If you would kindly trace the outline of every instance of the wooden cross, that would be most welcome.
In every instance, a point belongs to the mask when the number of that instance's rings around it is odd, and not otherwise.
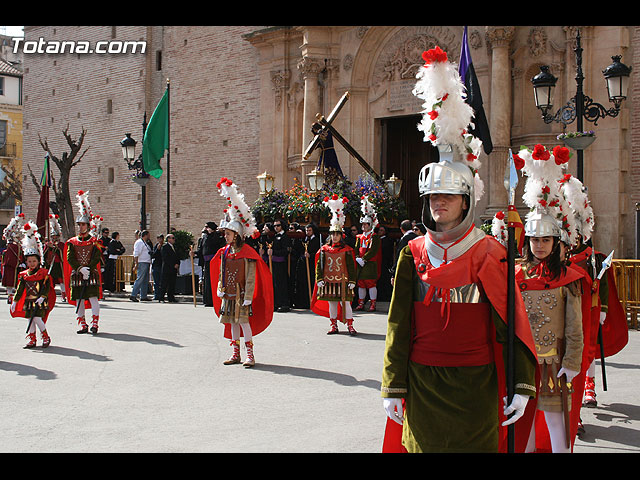
[[[338,102],[327,118],[318,113],[316,117],[318,121],[319,129],[305,151],[302,159],[307,160],[313,151],[319,144],[323,136],[329,130],[335,139],[355,158],[365,171],[378,180],[382,180],[378,174],[347,141],[335,128],[332,124],[334,120],[349,98],[349,93],[347,90],[343,95]]]

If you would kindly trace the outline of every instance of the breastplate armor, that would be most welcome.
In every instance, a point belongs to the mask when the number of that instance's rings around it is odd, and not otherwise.
[[[325,258],[323,272],[323,279],[325,283],[339,283],[344,280],[348,280],[348,275],[345,260],[345,252],[325,252],[324,256]]]
[[[80,266],[89,266],[91,259],[94,247],[93,243],[88,245],[74,245],[74,249],[76,258]]]
[[[489,301],[481,285],[473,283],[472,284],[464,285],[448,289],[449,301],[453,303],[485,303]],[[414,282],[415,287],[414,298],[417,301],[423,301],[425,298],[430,287],[430,285],[420,279],[418,282]],[[442,291],[438,291],[433,294],[431,301],[434,302],[442,302],[443,297],[445,297]]]
[[[245,275],[245,266],[243,258],[228,258],[225,260],[224,283],[224,293],[225,297],[234,297],[239,294],[244,295]]]
[[[76,259],[79,265],[78,269],[73,271],[71,275],[71,286],[75,287],[85,285],[83,275],[77,270],[82,267],[88,267],[90,268],[90,273],[89,278],[86,283],[86,286],[94,286],[99,284],[99,277],[98,272],[95,268],[89,267],[91,260],[93,252],[93,248],[97,248],[92,242],[91,244],[83,245],[74,244],[73,246]]]
[[[40,296],[40,293],[42,289],[42,285],[41,281],[35,280],[24,280],[25,287],[24,296],[24,304],[23,309],[26,311],[31,311],[35,308],[47,308],[47,299],[46,297],[40,307],[36,305],[35,302]]]
[[[532,331],[539,363],[560,363],[562,359],[564,342],[565,295],[561,287],[547,290],[528,290],[522,291],[522,295]]]

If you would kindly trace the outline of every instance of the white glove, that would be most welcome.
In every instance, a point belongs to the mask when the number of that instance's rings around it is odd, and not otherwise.
[[[600,320],[600,324],[603,325],[605,321],[607,314],[606,312],[602,312],[601,310],[599,320]]]
[[[217,295],[220,299],[221,298],[224,296],[224,292],[220,291],[222,290],[217,290]]]
[[[362,258],[358,257],[357,259],[356,257],[356,262],[362,267],[364,266],[365,262]]]
[[[79,269],[79,273],[83,276],[84,280],[86,280],[88,279],[90,274],[90,270],[89,267],[85,266],[84,266],[80,268]]]
[[[252,304],[252,300],[244,299],[246,300],[244,300],[242,305],[244,306],[248,306]]]
[[[356,284],[353,282],[349,282],[348,284],[348,288],[352,290],[354,289]]]
[[[44,301],[44,298],[43,297],[39,297],[35,302],[37,305],[41,305]]]
[[[566,375],[567,382],[571,382],[572,380],[579,372],[563,367],[562,367],[558,373],[557,376],[559,379],[562,375]]]
[[[324,282],[325,281],[321,280],[317,282],[317,286],[320,288],[322,288],[324,286]]]
[[[10,308],[10,310],[12,313],[15,312],[16,307],[16,303],[14,302],[12,302]]]
[[[383,406],[386,412],[387,417],[399,424],[402,425],[404,420],[403,416],[402,399],[398,398],[383,398]]]
[[[518,394],[514,394],[514,396],[511,405],[507,406],[507,397],[503,397],[504,408],[503,414],[508,417],[512,412],[514,412],[513,416],[502,423],[502,426],[506,426],[515,422],[524,414],[529,397],[522,395]]]

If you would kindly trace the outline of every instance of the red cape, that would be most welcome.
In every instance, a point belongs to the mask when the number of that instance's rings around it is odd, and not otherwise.
[[[62,256],[63,264],[63,273],[65,289],[65,294],[67,302],[72,305],[76,306],[76,300],[71,300],[70,297],[71,290],[70,289],[70,283],[72,268],[67,259],[68,243],[72,242],[75,244],[96,243],[97,248],[100,248],[96,238],[91,236],[89,240],[85,241],[78,240],[77,235],[65,242]],[[99,300],[103,298],[102,283],[102,271],[101,273],[100,262],[97,267],[99,278],[99,293],[98,298]],[[85,308],[90,308],[90,303],[87,298],[85,301]]]
[[[605,322],[602,326],[602,334],[603,348],[605,357],[614,355],[623,349],[628,342],[628,327],[625,312],[618,297],[615,276],[611,267],[606,272],[607,277],[608,295],[608,310]],[[592,327],[590,333],[590,363],[595,358],[600,358],[600,350],[598,341],[599,321],[601,306],[599,292],[596,293],[598,304],[592,308],[592,314],[593,318],[591,323]],[[570,260],[575,267],[584,270],[577,264],[588,260],[593,251],[591,247],[587,247],[582,251],[572,256]],[[594,282],[585,271],[590,291]]]
[[[472,283],[481,283],[491,304],[503,321],[507,324],[507,273],[506,250],[494,237],[487,236],[475,244],[463,255],[452,262],[437,268],[427,268],[424,273],[418,273],[421,278],[431,285],[447,289]],[[499,452],[507,452],[507,428],[501,425],[506,419],[502,412],[502,399],[507,396],[506,389],[505,367],[503,360],[503,346],[496,341],[494,336],[493,349],[496,368],[498,373],[499,429]],[[516,287],[515,304],[515,335],[530,351],[535,359],[535,346],[523,300]],[[514,425],[515,452],[524,452],[535,413],[535,404],[530,401],[523,416]],[[406,452],[401,443],[402,426],[387,418],[383,449],[383,453]],[[425,236],[421,236],[409,242],[417,272],[420,272],[420,264],[430,265],[426,251]]]
[[[249,322],[253,335],[257,335],[266,329],[271,323],[273,316],[274,305],[272,276],[268,266],[255,250],[247,244],[243,244],[242,248],[236,255],[237,258],[248,258],[256,261],[256,273],[255,288],[252,303],[252,314],[249,318]],[[222,257],[228,247],[226,246],[219,249],[215,255],[210,261],[210,276],[212,288],[217,288]],[[220,317],[221,299],[214,293],[212,296],[213,304],[216,314]],[[224,324],[224,338],[231,339],[231,324]]]
[[[47,297],[47,308],[45,316],[43,318],[43,322],[46,322],[50,313],[55,305],[56,297],[54,286],[50,276],[45,268],[41,268],[33,275],[28,275],[28,270],[25,270],[19,273],[18,277],[18,281],[23,280],[28,280],[33,281],[46,279],[44,281],[49,283],[49,289]],[[17,303],[14,312],[11,312],[12,317],[27,317],[24,307],[25,296],[24,294],[19,298],[13,300]]]
[[[314,281],[314,285],[310,307],[313,312],[326,318],[330,318],[329,311],[329,302],[325,300],[319,300],[317,296],[317,285]],[[316,253],[315,258],[316,269],[321,251],[335,250],[336,252],[344,250],[347,254],[351,253],[354,262],[354,266],[358,266],[355,263],[355,250],[346,244],[342,244],[337,248],[332,247],[334,246],[324,244]],[[342,319],[342,302],[338,302],[338,311],[337,318]]]
[[[581,281],[583,292],[581,306],[583,333],[583,351],[581,369],[580,373],[572,380],[573,393],[571,394],[570,433],[572,450],[576,438],[584,389],[585,373],[591,362],[589,358],[589,340],[593,326],[593,320],[591,304],[590,283],[586,271],[570,263],[567,267],[566,273],[553,280],[542,278],[524,279],[521,265],[516,265],[516,281],[520,287],[535,290],[541,290],[563,286],[575,281]],[[552,452],[549,434],[543,411],[537,411],[535,419],[536,445],[536,453],[548,453]],[[537,405],[537,399],[529,402]]]

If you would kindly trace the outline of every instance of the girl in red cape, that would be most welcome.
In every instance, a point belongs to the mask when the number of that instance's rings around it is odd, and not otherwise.
[[[46,328],[46,323],[49,315],[55,305],[56,296],[54,286],[46,269],[41,266],[42,258],[42,248],[38,237],[36,225],[29,222],[23,228],[24,236],[22,240],[26,264],[27,268],[19,273],[16,291],[10,309],[12,317],[23,317],[29,319],[27,330],[28,344],[23,348],[32,348],[36,346],[36,325],[40,331],[42,338],[42,348],[49,347],[51,341]]]
[[[516,280],[525,302],[537,350],[540,381],[538,387],[536,420],[530,434],[526,451],[564,453],[572,452],[578,428],[585,368],[584,354],[590,328],[590,295],[582,296],[586,285],[584,272],[571,266],[567,267],[562,259],[562,245],[559,236],[527,236],[524,246],[523,261],[516,266]],[[543,215],[536,220],[540,223],[551,220]],[[565,382],[570,385],[563,400]],[[530,234],[533,227],[527,225],[526,229]]]
[[[258,234],[253,217],[241,194],[237,190],[237,186],[229,179],[223,177],[217,186],[221,194],[228,201],[228,208],[224,210],[227,218],[221,221],[220,229],[224,231],[226,246],[221,248],[210,261],[210,273],[211,285],[217,287],[217,294],[213,296],[213,304],[216,314],[224,325],[224,337],[230,339],[233,350],[232,356],[223,363],[228,365],[241,363],[240,352],[240,335],[244,337],[247,358],[243,365],[249,368],[255,365],[253,346],[253,337],[264,331],[272,321],[274,304],[272,275],[267,265],[253,248],[244,242],[245,234]]]

